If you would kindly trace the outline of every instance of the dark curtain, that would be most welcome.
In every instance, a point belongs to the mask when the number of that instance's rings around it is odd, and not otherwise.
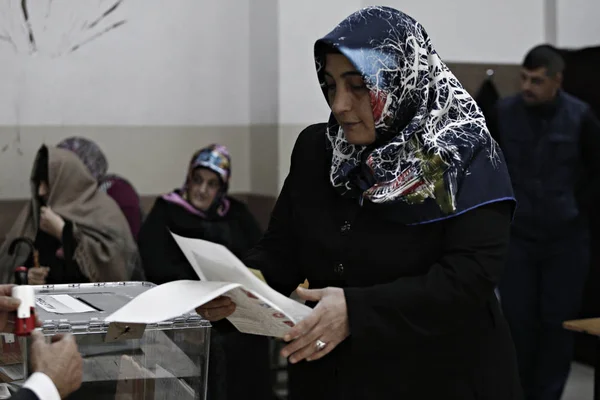
[[[600,75],[597,70],[600,63],[600,46],[577,50],[557,49],[565,59],[566,63],[563,88],[566,92],[570,93],[591,105],[595,112],[596,116],[600,116]],[[580,317],[587,318],[600,317],[600,213],[597,206],[593,212],[592,221],[591,265],[586,285]],[[596,353],[597,338],[588,335],[578,334],[576,340],[576,360],[593,366]]]

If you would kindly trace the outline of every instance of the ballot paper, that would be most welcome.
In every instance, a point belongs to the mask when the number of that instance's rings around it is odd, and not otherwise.
[[[308,315],[311,311],[309,307],[272,289],[224,246],[203,240],[186,238],[173,234],[175,240],[201,280],[197,281],[175,281],[155,287],[141,294],[105,319],[108,322],[138,323],[143,324],[156,323],[179,316],[220,296],[228,296],[236,305],[236,311],[227,319],[240,331],[245,333],[277,337],[281,338],[298,322]]]
[[[76,314],[96,311],[96,310],[76,298],[66,294],[62,294],[58,295],[40,295],[36,296],[36,306],[40,307],[48,312],[59,314]]]

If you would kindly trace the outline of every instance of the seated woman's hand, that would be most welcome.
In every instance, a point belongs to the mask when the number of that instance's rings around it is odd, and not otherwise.
[[[213,322],[219,321],[230,316],[236,310],[236,305],[229,297],[221,296],[197,308],[196,311],[197,313],[207,320]]]
[[[45,232],[57,238],[57,239],[61,239],[63,230],[65,223],[62,217],[57,214],[49,207],[41,207],[40,214],[40,229]]]
[[[46,280],[49,273],[50,267],[35,267],[28,269],[28,284],[33,285],[42,285],[46,284]]]
[[[322,358],[350,335],[345,295],[343,289],[330,287],[323,289],[310,290],[299,287],[296,292],[302,299],[310,301],[318,301],[317,305],[311,313],[288,332],[284,338],[286,342],[292,342],[281,351],[281,355],[286,358],[293,364],[303,360],[312,361]]]

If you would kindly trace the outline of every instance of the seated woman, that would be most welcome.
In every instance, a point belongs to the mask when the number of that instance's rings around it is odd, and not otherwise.
[[[255,219],[244,204],[226,195],[231,174],[229,153],[224,146],[212,145],[195,152],[191,160],[183,187],[157,199],[141,228],[138,242],[143,266],[148,280],[157,284],[184,279],[198,280],[197,275],[172,237],[169,231],[185,237],[197,238],[221,244],[240,257],[259,241],[262,233]],[[209,398],[237,399],[241,398],[266,399],[270,397],[268,347],[268,338],[232,332],[213,332],[211,339],[211,353],[209,383]],[[224,354],[219,360],[218,352]]]
[[[202,239],[223,245],[240,258],[260,240],[262,233],[255,219],[245,205],[227,195],[230,173],[230,157],[226,147],[218,145],[212,145],[196,152],[191,161],[184,186],[158,198],[143,224],[139,236],[139,247],[145,272],[148,280],[157,284],[183,279],[198,279],[197,275],[172,237],[169,230],[181,236]]]
[[[33,191],[31,201],[23,210],[7,236],[7,240],[0,249],[0,269],[4,283],[11,281],[14,268],[20,265],[32,266],[32,256],[26,246],[18,246],[13,257],[7,253],[10,243],[17,238],[24,237],[33,241],[39,253],[40,268],[29,268],[29,284],[51,284],[120,281],[128,280],[138,257],[136,246],[124,217],[115,203],[104,193],[98,191],[96,181],[83,164],[72,152],[52,147],[42,146],[36,157],[31,178]]]
[[[107,174],[108,164],[106,157],[98,145],[94,142],[85,138],[79,137],[71,137],[61,141],[57,145],[58,148],[66,149],[75,153],[87,167],[92,175],[97,181],[100,190],[107,193],[118,204],[126,218],[133,236],[136,241],[142,221],[142,213],[139,196],[131,183],[122,177],[115,174]]]

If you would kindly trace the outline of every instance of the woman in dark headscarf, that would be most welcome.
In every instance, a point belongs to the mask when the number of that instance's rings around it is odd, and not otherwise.
[[[246,265],[261,270],[270,286],[288,295],[307,277],[312,290],[298,289],[298,293],[315,310],[288,332],[282,355],[289,358],[290,399],[457,399],[515,400],[521,398],[513,344],[494,291],[503,269],[515,201],[502,154],[488,132],[480,109],[439,57],[423,27],[411,17],[388,7],[368,7],[351,15],[315,45],[318,78],[332,112],[328,123],[310,126],[300,134],[292,154],[291,167],[274,210],[267,233],[246,259]],[[216,322],[232,313],[232,306],[221,300],[199,307],[198,312]]]
[[[79,157],[89,170],[93,177],[97,180],[99,189],[109,195],[119,206],[126,218],[130,227],[131,233],[136,241],[142,221],[142,214],[139,197],[133,186],[125,179],[115,174],[108,174],[108,162],[104,154],[98,145],[94,142],[88,139],[80,137],[70,137],[57,144],[58,148],[66,149],[72,151]]]
[[[29,268],[29,284],[55,284],[118,281],[125,281],[131,278],[138,259],[137,249],[124,217],[115,203],[104,193],[98,191],[96,182],[79,158],[69,151],[52,147],[42,146],[37,154],[31,178],[32,188],[32,199],[24,208],[8,234],[6,242],[0,249],[0,269],[3,283],[12,282],[12,271],[19,265],[32,266],[33,258],[28,249],[21,245],[13,256],[9,254],[10,243],[15,239],[24,237],[33,241],[39,253],[40,268]]]
[[[157,284],[183,279],[198,280],[197,275],[169,232],[186,237],[197,238],[221,244],[240,257],[259,241],[262,233],[255,219],[245,205],[227,195],[231,173],[231,162],[228,150],[222,145],[212,145],[195,152],[190,162],[183,187],[158,198],[144,222],[140,231],[138,243],[147,280]],[[211,358],[209,372],[209,399],[267,399],[271,398],[269,378],[268,341],[265,337],[240,334],[237,330],[230,329],[226,332],[214,332],[211,338]]]

